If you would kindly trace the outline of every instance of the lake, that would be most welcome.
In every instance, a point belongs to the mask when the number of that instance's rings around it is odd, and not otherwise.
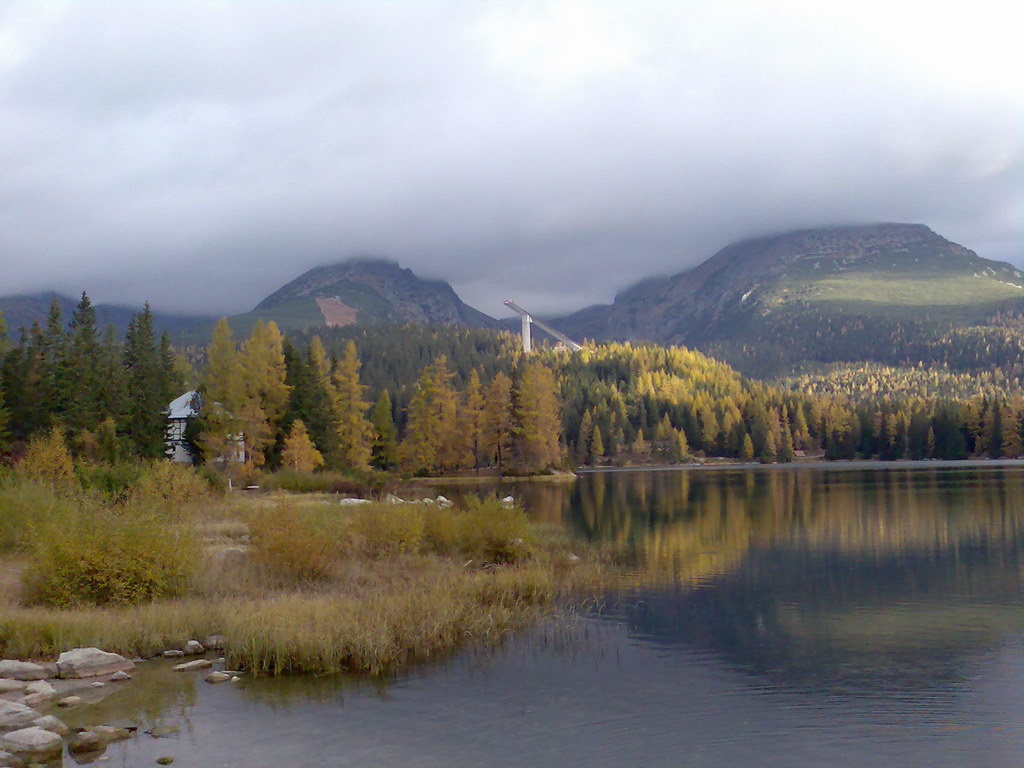
[[[329,678],[260,679],[216,686],[171,672],[163,661],[141,665],[135,681],[97,705],[68,712],[69,725],[77,717],[181,725],[181,731],[159,739],[143,735],[107,751],[116,765],[147,765],[161,755],[175,755],[175,766],[531,766],[628,766],[687,768],[754,766],[1021,766],[1024,756],[1024,467],[993,463],[949,465],[929,464],[784,467],[590,473],[570,485],[523,484],[512,489],[536,518],[615,552],[626,572],[621,588],[577,617],[515,636],[495,650],[471,649],[391,679]]]

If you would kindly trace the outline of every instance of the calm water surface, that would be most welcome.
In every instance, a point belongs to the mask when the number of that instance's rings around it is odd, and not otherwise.
[[[1024,468],[1008,466],[939,467],[935,464],[861,469],[786,468],[596,473],[568,486],[524,486],[515,491],[538,518],[621,552],[630,572],[628,586],[574,626],[534,631],[492,652],[473,651],[386,681],[296,678],[211,686],[154,664],[141,669],[136,681],[80,716],[182,724],[181,732],[164,739],[141,736],[108,752],[115,765],[146,765],[160,755],[175,755],[175,766],[673,766],[945,766],[995,768],[1024,764],[1024,551]]]

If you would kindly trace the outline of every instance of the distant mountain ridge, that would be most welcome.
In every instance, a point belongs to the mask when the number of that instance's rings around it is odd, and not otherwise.
[[[448,282],[421,279],[411,269],[403,268],[396,262],[381,258],[357,257],[335,264],[316,267],[302,274],[260,302],[250,314],[271,316],[275,314],[306,316],[310,319],[319,318],[319,324],[335,326],[357,323],[371,324],[392,323],[444,323],[478,328],[496,327],[497,321],[463,302]]]
[[[818,359],[816,351],[801,348],[781,330],[802,321],[826,334],[846,320],[912,322],[959,326],[983,323],[996,312],[1024,311],[1024,274],[1011,264],[988,260],[918,224],[888,223],[810,229],[742,240],[727,246],[699,265],[674,275],[647,279],[619,293],[611,305],[596,305],[551,321],[560,330],[576,337],[686,344],[716,355],[754,375],[765,374],[763,365],[744,366],[740,353],[748,354],[751,346],[780,346],[769,353],[793,361]]]
[[[44,327],[53,298],[57,300],[64,319],[69,319],[80,299],[51,291],[0,297],[0,310],[9,335],[17,334],[21,328],[29,329],[35,321]],[[154,326],[157,332],[167,331],[173,334],[213,322],[211,317],[160,312],[153,312]],[[131,317],[142,308],[103,303],[94,305],[98,326],[102,328],[112,323],[120,334],[124,332]]]

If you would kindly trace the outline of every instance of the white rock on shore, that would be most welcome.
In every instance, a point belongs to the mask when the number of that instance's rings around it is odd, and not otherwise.
[[[200,655],[206,652],[206,649],[203,644],[195,640],[188,640],[181,649],[184,655]]]
[[[0,732],[24,728],[40,717],[39,713],[26,705],[1,699],[0,700]]]
[[[22,681],[32,681],[45,680],[51,677],[50,671],[43,666],[35,663],[13,660],[0,660],[0,678],[4,678]]]
[[[57,734],[62,735],[68,733],[69,729],[67,725],[58,718],[52,715],[48,715],[39,718],[31,723],[35,727],[39,727]]]
[[[191,671],[205,669],[212,667],[213,662],[207,659],[201,659],[174,665],[172,669],[175,671]]]
[[[75,679],[108,675],[119,671],[132,672],[135,667],[134,663],[119,654],[105,652],[97,648],[90,647],[86,648],[78,648],[59,654],[57,665],[59,676],[64,679]]]
[[[24,690],[28,682],[9,679],[4,678],[0,678],[0,695],[19,692]]]
[[[11,732],[0,738],[0,748],[16,755],[22,755],[41,756],[60,751],[63,744],[61,736],[57,734],[39,727],[32,726]]]
[[[21,759],[10,753],[5,751],[0,751],[0,768],[23,768],[24,763]]]

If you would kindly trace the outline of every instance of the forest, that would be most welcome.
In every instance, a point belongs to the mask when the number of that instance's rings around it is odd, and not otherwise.
[[[86,294],[66,321],[55,303],[45,325],[22,329],[11,339],[0,324],[0,451],[16,461],[33,441],[57,434],[80,463],[163,457],[167,404],[192,389],[200,417],[191,421],[186,436],[197,462],[231,469],[241,475],[282,469],[300,472],[324,469],[357,474],[378,471],[431,475],[491,470],[504,474],[534,474],[585,465],[661,464],[719,458],[770,463],[817,456],[832,459],[1012,457],[1021,456],[1024,398],[1009,365],[977,376],[952,365],[929,367],[847,363],[769,383],[746,378],[726,364],[685,347],[616,343],[588,344],[578,353],[546,346],[524,356],[513,333],[446,326],[350,326],[283,335],[273,322],[257,323],[248,337],[235,340],[227,320],[220,320],[207,346],[175,348],[168,336],[156,337],[148,306],[133,317],[122,339],[111,328],[99,329]]]

